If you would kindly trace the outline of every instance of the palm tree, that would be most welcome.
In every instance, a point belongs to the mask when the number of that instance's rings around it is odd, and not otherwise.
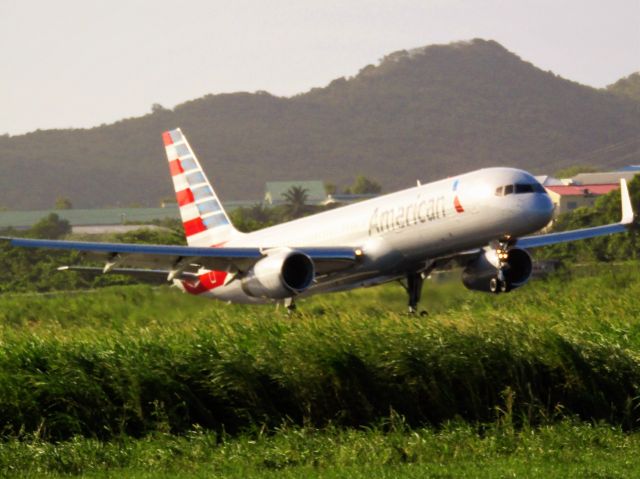
[[[287,212],[291,217],[296,218],[300,216],[304,213],[307,200],[308,200],[308,190],[300,186],[293,186],[282,195],[286,201]]]

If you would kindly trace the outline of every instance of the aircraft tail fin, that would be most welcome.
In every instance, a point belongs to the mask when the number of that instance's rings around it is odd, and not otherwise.
[[[205,174],[186,138],[179,128],[162,133],[172,179],[188,245],[193,246],[221,246],[235,236],[241,234],[235,229]]]

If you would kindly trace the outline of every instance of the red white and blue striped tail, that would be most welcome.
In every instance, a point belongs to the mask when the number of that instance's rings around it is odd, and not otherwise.
[[[163,139],[178,204],[187,240],[188,246],[220,246],[240,233],[234,228],[200,165],[187,140],[179,129],[163,132]]]

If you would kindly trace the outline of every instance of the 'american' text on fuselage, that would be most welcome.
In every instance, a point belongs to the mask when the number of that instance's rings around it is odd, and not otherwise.
[[[415,202],[405,205],[379,211],[379,207],[375,209],[371,217],[369,225],[369,235],[378,234],[389,231],[400,230],[412,225],[442,218],[446,216],[445,203],[445,197],[441,196],[429,199],[421,199],[419,195]]]

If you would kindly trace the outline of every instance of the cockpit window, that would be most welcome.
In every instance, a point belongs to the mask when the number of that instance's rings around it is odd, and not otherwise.
[[[529,193],[533,193],[533,185],[531,184],[516,184],[515,187],[515,192],[516,194]]]
[[[546,191],[542,185],[538,183],[521,183],[519,184],[502,186],[497,188],[495,192],[496,196],[504,196],[512,194],[537,193],[545,193]]]

